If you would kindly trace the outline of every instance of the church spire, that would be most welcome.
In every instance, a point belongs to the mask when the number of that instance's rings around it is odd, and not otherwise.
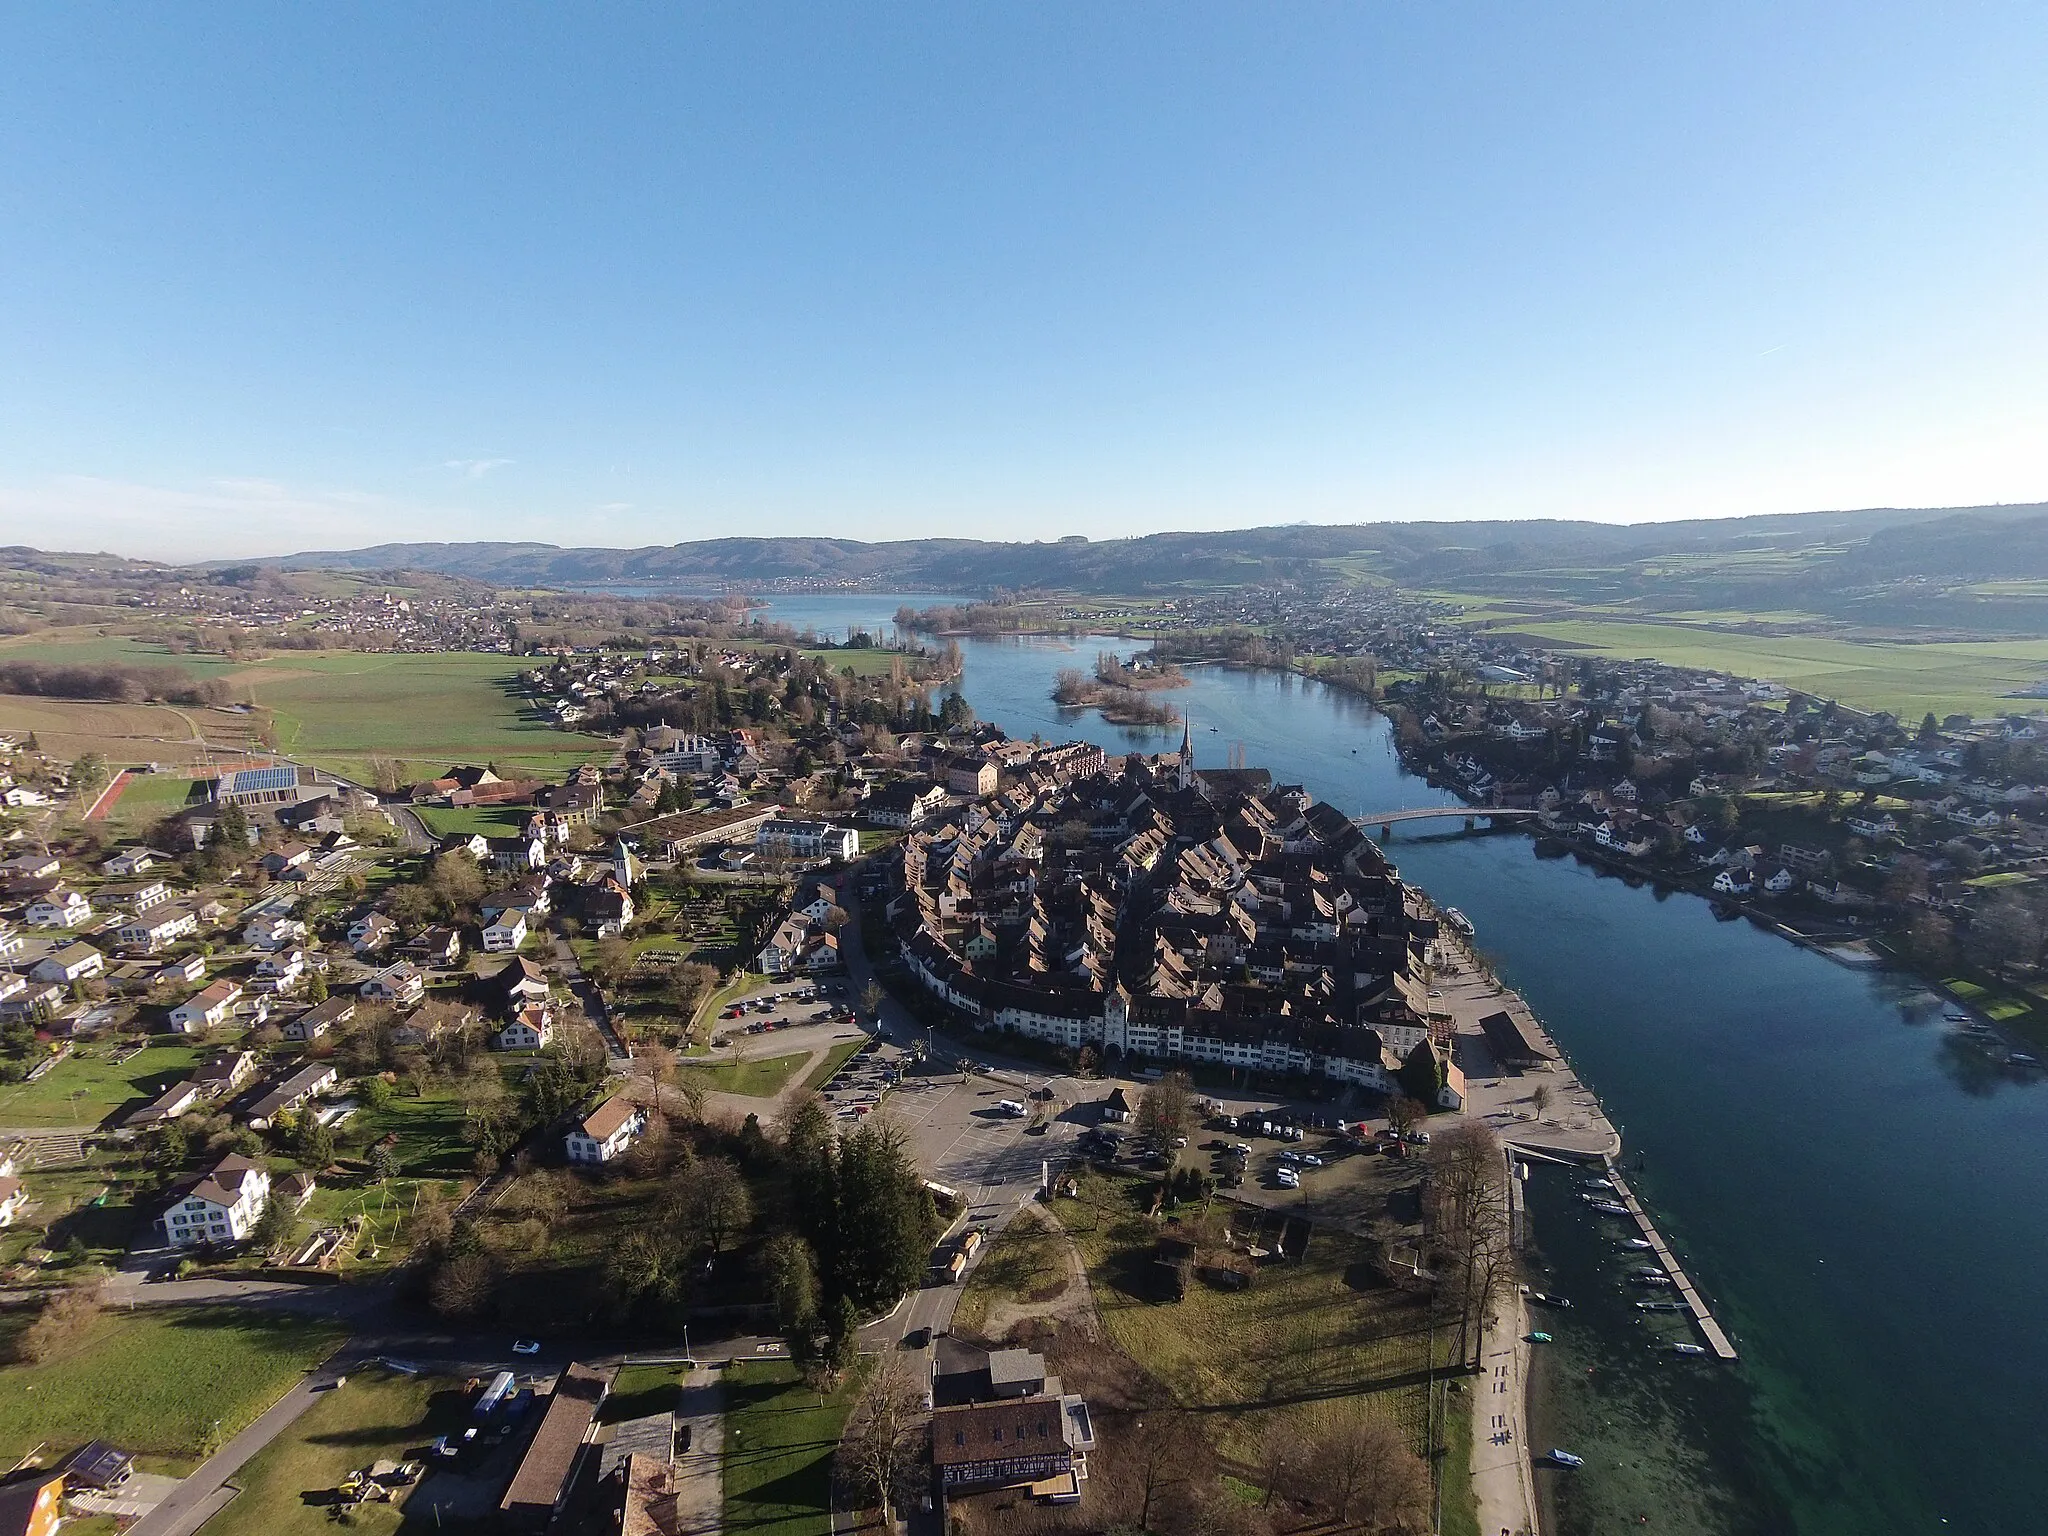
[[[1184,720],[1184,731],[1177,776],[1178,786],[1182,789],[1192,788],[1194,781],[1193,754],[1191,732],[1191,725]]]

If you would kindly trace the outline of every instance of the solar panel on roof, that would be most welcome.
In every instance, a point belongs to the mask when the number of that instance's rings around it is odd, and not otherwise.
[[[250,769],[236,770],[229,778],[228,792],[237,794],[288,789],[296,786],[298,769],[294,766],[285,765]]]

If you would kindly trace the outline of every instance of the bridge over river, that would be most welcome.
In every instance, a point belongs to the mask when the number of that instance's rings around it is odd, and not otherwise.
[[[1386,829],[1397,823],[1434,819],[1460,818],[1470,823],[1482,817],[1497,822],[1531,819],[1542,814],[1534,809],[1452,805],[1439,807],[1395,810],[1351,817],[1353,824],[1365,830],[1375,826]]]

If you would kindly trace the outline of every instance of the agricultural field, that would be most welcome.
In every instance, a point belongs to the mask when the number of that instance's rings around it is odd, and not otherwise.
[[[211,654],[175,654],[132,637],[87,629],[49,631],[0,641],[0,658],[62,663],[110,662],[168,668],[228,681],[237,699],[258,706],[255,714],[189,706],[103,704],[0,696],[0,731],[36,731],[45,750],[64,758],[96,749],[118,763],[154,760],[188,762],[204,756],[200,733],[218,749],[249,750],[265,723],[273,727],[279,751],[354,777],[367,777],[371,757],[401,758],[421,773],[465,761],[495,761],[501,769],[557,777],[602,750],[597,738],[556,730],[532,711],[515,689],[519,662],[510,656],[479,653],[292,652],[246,662]]]
[[[831,1528],[829,1515],[833,1453],[857,1388],[855,1372],[832,1397],[823,1400],[805,1384],[800,1368],[787,1361],[736,1361],[724,1376],[727,1401],[723,1463],[725,1529],[754,1536],[825,1536]]]
[[[456,762],[493,761],[505,772],[523,770],[558,778],[598,750],[596,738],[555,730],[533,713],[516,690],[517,661],[507,656],[467,653],[359,653],[327,652],[275,657],[234,670],[230,679],[271,716],[281,750],[313,763],[355,776],[366,776],[373,755],[405,760],[418,772],[436,771]]]
[[[149,1101],[192,1072],[202,1054],[196,1046],[179,1043],[152,1045],[116,1065],[114,1042],[87,1045],[34,1081],[0,1086],[0,1128],[97,1127],[115,1110]]]
[[[40,1444],[75,1444],[98,1436],[184,1472],[244,1427],[340,1343],[344,1332],[326,1320],[259,1309],[149,1309],[100,1315],[73,1345],[42,1365],[14,1364],[0,1370],[0,1455],[12,1461]]]
[[[1983,716],[2038,708],[2041,702],[2011,696],[2048,678],[2048,640],[2024,638],[1917,643],[1895,640],[1847,640],[1821,635],[1744,633],[1694,624],[1580,616],[1569,618],[1516,618],[1514,630],[1560,649],[1616,658],[1642,658],[1766,679],[1863,709],[1886,710],[1914,722],[1930,710],[1938,715],[1961,711]]]
[[[437,1435],[460,1430],[467,1420],[468,1397],[461,1382],[427,1376],[405,1377],[371,1366],[351,1373],[344,1387],[323,1394],[274,1441],[236,1474],[241,1493],[207,1524],[208,1536],[310,1536],[336,1528],[337,1487],[345,1477],[379,1459],[416,1460]],[[370,1533],[396,1533],[404,1523],[402,1504],[368,1501],[355,1506],[349,1528]]]

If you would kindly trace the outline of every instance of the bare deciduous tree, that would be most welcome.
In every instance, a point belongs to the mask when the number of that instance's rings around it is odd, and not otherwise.
[[[1427,1207],[1432,1244],[1443,1257],[1447,1291],[1458,1308],[1458,1345],[1461,1362],[1473,1358],[1481,1323],[1510,1274],[1511,1258],[1507,1210],[1506,1163],[1499,1137],[1484,1122],[1461,1121],[1438,1135],[1430,1148]]]
[[[924,1417],[923,1386],[907,1354],[891,1353],[880,1356],[864,1384],[849,1416],[838,1454],[837,1470],[844,1489],[856,1500],[874,1499],[880,1507],[885,1529],[893,1527],[893,1513],[922,1454]]]

